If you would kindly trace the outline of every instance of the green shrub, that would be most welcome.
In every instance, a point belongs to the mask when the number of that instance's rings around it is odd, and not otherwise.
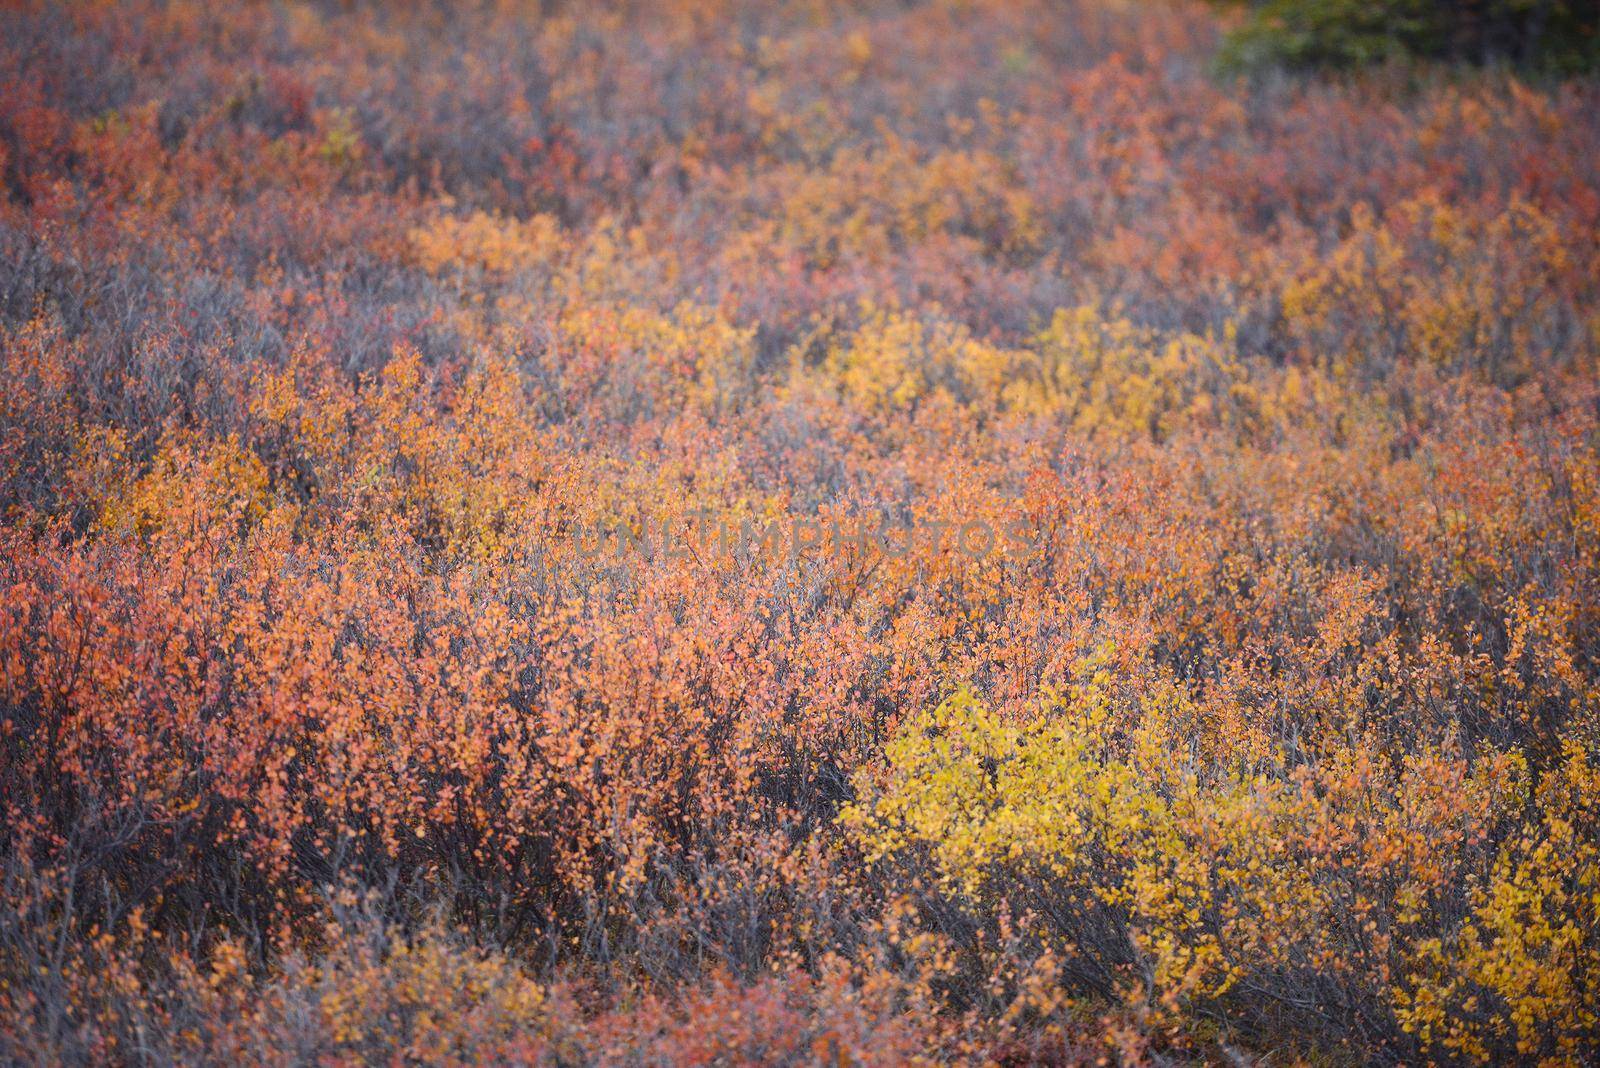
[[[1512,64],[1564,74],[1600,67],[1600,6],[1584,0],[1221,0],[1225,4],[1250,8],[1242,25],[1227,39],[1222,58],[1225,68],[1237,70],[1279,64],[1293,68],[1354,66],[1405,58]]]

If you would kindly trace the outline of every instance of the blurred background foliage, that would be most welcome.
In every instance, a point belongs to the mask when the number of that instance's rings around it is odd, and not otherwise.
[[[1600,62],[1600,5],[1586,0],[1219,0],[1221,6],[1243,11],[1242,23],[1225,41],[1220,59],[1224,69],[1237,70],[1280,64],[1296,68],[1329,67],[1342,68],[1412,58],[1506,64],[1550,74],[1594,69]]]

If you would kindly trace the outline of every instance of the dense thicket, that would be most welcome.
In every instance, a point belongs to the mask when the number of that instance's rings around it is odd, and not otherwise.
[[[1600,1029],[1600,85],[1454,68],[1219,82],[1212,73],[1225,24],[1209,4],[1034,0],[752,4],[26,2],[0,12],[0,1062],[904,1063],[1593,1061]]]

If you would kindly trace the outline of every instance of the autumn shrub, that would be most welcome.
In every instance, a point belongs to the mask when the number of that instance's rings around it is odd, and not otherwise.
[[[1272,1033],[1361,1032],[1373,1051],[1409,1052],[1417,1034],[1431,1042],[1442,1019],[1412,967],[1436,956],[1441,939],[1467,937],[1511,1015],[1490,1015],[1480,1031],[1505,1044],[1498,1047],[1452,1034],[1458,1052],[1533,1051],[1548,1042],[1551,1056],[1574,1056],[1590,1035],[1587,960],[1553,946],[1530,960],[1527,929],[1493,917],[1520,906],[1583,925],[1580,913],[1542,896],[1566,885],[1585,895],[1594,881],[1588,848],[1571,842],[1573,830],[1523,823],[1524,845],[1497,859],[1482,843],[1527,819],[1527,768],[1516,757],[1482,756],[1472,764],[1448,750],[1424,750],[1395,763],[1365,744],[1324,753],[1317,765],[1204,776],[1180,765],[1136,724],[1120,730],[1093,674],[1082,690],[1031,725],[1008,726],[963,692],[906,726],[889,749],[889,782],[840,816],[872,860],[928,867],[928,889],[978,917],[1014,915],[1054,985],[1043,990],[1001,968],[1002,928],[990,927],[961,982],[1003,985],[1012,1012],[1050,1015],[1065,995],[1118,997],[1152,1029],[1172,1028],[1204,1046],[1208,1016],[1227,1021],[1254,1045]],[[1159,703],[1135,716],[1162,715]]]
[[[315,937],[316,957],[287,953],[269,975],[254,968],[252,946],[231,934],[215,938],[202,950],[162,945],[162,937],[136,913],[119,936],[64,942],[61,911],[74,908],[53,874],[11,871],[0,928],[5,945],[7,1026],[0,1033],[0,1047],[14,1063],[57,1063],[89,1060],[171,1064],[304,1062],[354,1064],[385,1060],[436,1063],[552,1063],[555,1057],[547,991],[501,954],[479,950],[433,918],[405,930],[376,914],[370,902],[348,891],[327,901]]]
[[[1251,17],[1184,0],[585,4],[18,2],[0,14],[0,1060],[27,1063],[1032,1063],[1593,1061],[1596,1042],[1594,770],[1600,727],[1600,92],[1592,77],[1435,32],[1424,4],[1413,47],[1442,62],[1217,78],[1218,47]],[[1390,8],[1326,5],[1291,61],[1355,58]],[[1524,9],[1569,41],[1582,16],[1555,3]]]

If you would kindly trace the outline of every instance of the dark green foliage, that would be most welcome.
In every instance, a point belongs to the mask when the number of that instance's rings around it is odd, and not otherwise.
[[[1242,25],[1226,40],[1221,61],[1226,69],[1241,70],[1281,64],[1292,68],[1349,67],[1408,58],[1508,64],[1541,71],[1569,73],[1600,68],[1600,4],[1590,0],[1252,0],[1223,0],[1226,6],[1249,7]]]

